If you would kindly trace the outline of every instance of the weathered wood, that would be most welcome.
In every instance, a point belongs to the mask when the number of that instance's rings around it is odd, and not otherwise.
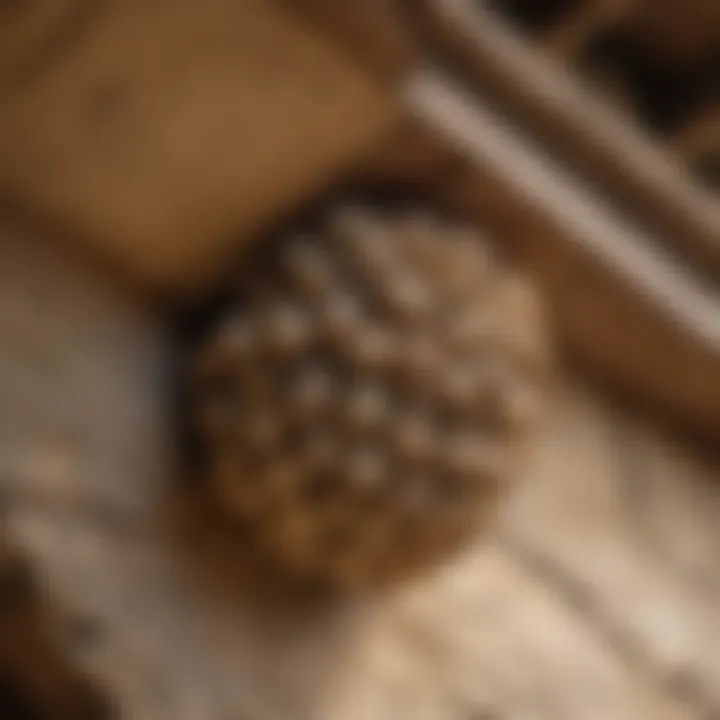
[[[496,541],[472,549],[445,570],[387,596],[317,614],[302,612],[268,624],[251,611],[243,578],[241,542],[196,521],[192,506],[178,513],[168,469],[169,346],[160,325],[89,272],[6,228],[1,241],[0,334],[2,341],[0,455],[9,537],[40,579],[53,612],[56,639],[70,665],[87,671],[100,694],[115,700],[120,720],[195,720],[199,718],[310,718],[466,720],[470,717],[662,720],[691,720],[720,710],[717,688],[719,606],[705,584],[717,582],[716,553],[718,537],[704,470],[693,457],[678,462],[673,443],[598,397],[568,387],[530,459],[526,480],[510,499]],[[620,446],[646,457],[639,508],[617,498],[637,489],[626,473],[637,470],[634,455],[616,453]],[[678,684],[691,666],[702,692],[685,699]]]
[[[425,0],[427,36],[444,49],[480,89],[486,100],[492,98],[526,131],[541,139],[547,151],[578,175],[592,181],[603,195],[640,225],[649,229],[659,245],[678,251],[679,263],[694,262],[695,272],[711,274],[717,280],[720,268],[720,209],[714,197],[689,181],[687,169],[647,135],[596,98],[572,72],[562,71],[515,33],[483,2],[472,0]]]
[[[716,560],[720,542],[717,514],[720,507],[720,465],[704,460],[653,427],[651,420],[637,418],[595,395],[576,388],[565,388],[527,474],[524,491],[518,494],[508,512],[505,538],[536,572],[554,577],[566,596],[599,627],[607,638],[703,717],[712,716],[720,706],[720,577]]]
[[[190,288],[214,275],[250,234],[324,186],[378,140],[393,124],[396,112],[392,99],[330,41],[267,0],[216,0],[166,3],[69,1],[28,4],[7,15],[0,32],[0,199],[37,215],[155,289],[176,291]]]
[[[642,671],[617,653],[600,631],[563,601],[548,578],[527,568],[503,547],[490,546],[476,551],[442,574],[388,601],[359,644],[355,662],[347,667],[331,717],[365,720],[381,717],[462,720],[469,718],[537,718],[541,720],[585,720],[611,718],[694,718],[693,714]]]

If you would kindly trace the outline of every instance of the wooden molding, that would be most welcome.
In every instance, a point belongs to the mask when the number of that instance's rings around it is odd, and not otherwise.
[[[427,38],[441,48],[474,87],[507,111],[512,120],[541,141],[579,175],[597,186],[600,192],[650,230],[658,243],[678,252],[681,262],[693,261],[698,271],[720,278],[720,206],[710,193],[692,183],[688,171],[679,160],[595,97],[576,77],[536,51],[483,3],[470,0],[425,0],[423,26]]]

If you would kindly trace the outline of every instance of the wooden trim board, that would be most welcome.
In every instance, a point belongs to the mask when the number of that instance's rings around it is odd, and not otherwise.
[[[676,157],[653,142],[629,121],[614,112],[592,95],[575,76],[538,53],[482,2],[471,0],[424,0],[424,35],[463,71],[471,84],[487,98],[491,98],[528,132],[537,136],[559,158],[572,167],[577,174],[598,185],[600,191],[651,231],[657,242],[678,253],[681,262],[693,261],[697,272],[720,277],[720,206],[710,193],[692,183],[689,174]]]

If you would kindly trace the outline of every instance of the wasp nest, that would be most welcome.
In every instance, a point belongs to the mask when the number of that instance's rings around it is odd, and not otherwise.
[[[360,206],[332,210],[317,233],[282,238],[261,248],[246,264],[235,307],[203,349],[197,363],[196,417],[206,454],[210,482],[225,510],[247,526],[253,547],[299,576],[343,583],[367,584],[396,578],[446,555],[482,528],[506,479],[519,437],[535,414],[544,361],[535,297],[523,281],[503,270],[477,231],[409,210],[386,218]]]

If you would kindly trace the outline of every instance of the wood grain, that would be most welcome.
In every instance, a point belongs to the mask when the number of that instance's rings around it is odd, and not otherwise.
[[[493,102],[527,133],[538,138],[549,153],[578,176],[595,185],[601,194],[656,237],[658,245],[677,251],[682,263],[693,263],[695,272],[711,275],[716,281],[720,267],[720,211],[714,196],[691,183],[686,169],[656,141],[595,97],[573,73],[544,57],[508,26],[486,3],[472,0],[425,0],[426,20],[426,37],[443,51],[481,93],[485,101]]]
[[[396,111],[392,99],[328,40],[271,2],[256,0],[161,3],[69,0],[63,3],[38,2],[9,17],[0,32],[0,200],[38,218],[99,254],[145,285],[164,291],[187,291],[215,274],[250,235],[333,180],[393,125]]]

